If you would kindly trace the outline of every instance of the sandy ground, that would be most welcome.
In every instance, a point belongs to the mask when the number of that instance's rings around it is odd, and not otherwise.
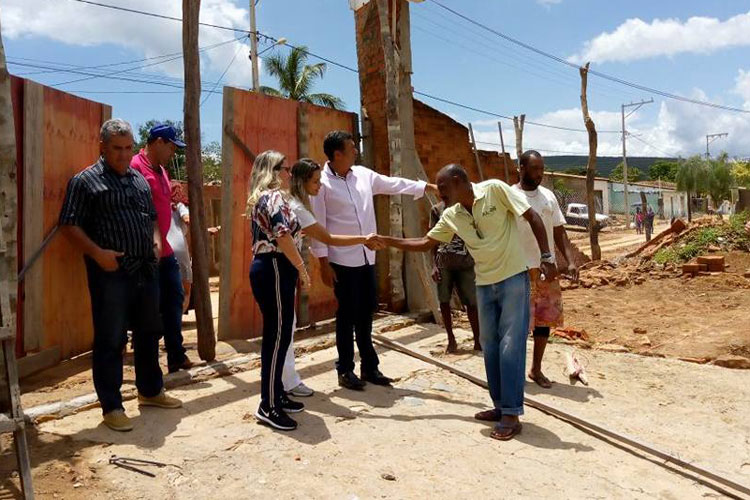
[[[269,495],[285,498],[574,498],[697,498],[721,496],[716,491],[532,409],[526,411],[522,436],[504,444],[488,438],[490,426],[472,420],[473,413],[486,407],[488,400],[485,390],[430,365],[398,353],[382,350],[381,365],[386,374],[400,378],[393,388],[369,387],[361,394],[338,388],[333,370],[335,348],[304,354],[298,364],[305,381],[319,392],[305,401],[309,410],[299,415],[300,429],[291,433],[278,433],[255,423],[251,415],[258,403],[258,369],[253,369],[172,391],[186,403],[181,410],[138,409],[134,401],[126,403],[127,411],[136,418],[137,430],[122,435],[102,427],[97,409],[40,425],[31,440],[37,498],[177,499],[246,498]],[[617,430],[663,447],[743,482],[750,483],[750,372],[639,356],[588,351],[584,354],[591,379],[591,387],[569,386],[560,372],[566,345],[554,344],[549,349],[546,364],[548,375],[557,382],[549,392],[527,384],[528,393]],[[442,352],[446,337],[436,325],[418,325],[386,334],[424,352]],[[157,460],[171,465],[154,471],[154,479],[107,464],[111,455]],[[480,354],[465,352],[441,357],[483,378],[484,372]],[[5,480],[0,498],[16,498],[15,481]],[[471,347],[469,332],[458,330],[463,350]],[[7,471],[13,466],[5,447],[0,470]],[[312,339],[301,342],[301,347],[321,340]]]
[[[728,271],[718,275],[689,278],[648,279],[642,284],[623,287],[612,285],[586,289],[582,288],[567,290],[563,293],[566,326],[585,329],[594,341],[624,345],[637,352],[674,357],[707,358],[712,359],[725,353],[750,357],[750,299],[750,281],[742,276],[745,269],[750,268],[750,253],[733,252],[727,255]]]

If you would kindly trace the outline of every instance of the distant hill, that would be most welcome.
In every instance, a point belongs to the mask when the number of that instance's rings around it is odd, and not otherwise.
[[[545,165],[548,170],[559,171],[564,171],[571,168],[581,167],[585,167],[588,160],[588,156],[566,155],[564,156],[544,156]],[[597,175],[601,177],[609,177],[610,174],[622,160],[622,157],[603,157],[597,157]],[[647,176],[649,168],[656,160],[676,160],[676,158],[660,157],[628,157],[628,166],[637,168]]]

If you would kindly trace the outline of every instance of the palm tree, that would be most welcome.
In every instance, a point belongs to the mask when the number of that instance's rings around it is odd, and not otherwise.
[[[310,65],[305,64],[308,58],[307,47],[300,46],[292,49],[287,58],[277,53],[265,59],[265,67],[268,73],[278,79],[280,89],[263,86],[259,89],[264,94],[292,99],[308,103],[315,104],[335,109],[343,109],[344,103],[341,99],[331,94],[323,93],[310,93],[316,78],[323,78],[326,68],[326,63],[319,63]]]
[[[699,155],[695,155],[682,162],[676,176],[676,182],[678,191],[686,192],[688,200],[688,221],[692,221],[692,210],[691,195],[704,188],[705,184],[705,168],[704,163]]]

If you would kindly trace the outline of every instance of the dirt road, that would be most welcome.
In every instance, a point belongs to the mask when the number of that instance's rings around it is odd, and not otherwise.
[[[255,423],[251,415],[258,403],[258,369],[241,372],[172,391],[186,403],[183,409],[171,411],[148,409],[139,412],[134,402],[125,403],[137,426],[132,433],[118,434],[101,427],[98,408],[42,425],[32,439],[37,498],[180,499],[276,497],[295,498],[653,498],[684,499],[722,496],[689,479],[532,409],[526,409],[523,434],[516,440],[504,444],[487,438],[491,427],[473,420],[473,413],[487,407],[487,393],[471,383],[402,354],[381,350],[381,369],[399,379],[393,388],[368,387],[362,394],[337,388],[334,370],[335,348],[302,355],[298,362],[304,380],[319,392],[305,401],[309,409],[299,415],[300,428],[291,434],[277,433]],[[570,347],[557,344],[548,348],[547,375],[558,383],[548,392],[527,384],[529,393],[610,427],[674,451],[746,483],[750,482],[750,372],[658,359],[598,352],[585,353],[591,380],[591,387],[569,386],[561,374],[563,352]],[[444,334],[436,325],[420,325],[388,333],[390,337],[426,352],[441,352],[445,346]],[[149,459],[171,464],[151,478],[107,464],[111,455]],[[482,357],[466,351],[442,358],[484,378]],[[470,348],[469,333],[457,331],[463,349]],[[12,497],[13,489],[7,480],[5,497]],[[6,453],[0,467],[11,468]]]
[[[599,242],[603,258],[613,258],[622,254],[628,250],[637,247],[645,242],[645,234],[639,234],[632,230],[610,231],[605,231],[600,233]],[[568,232],[569,237],[578,247],[582,251],[590,256],[590,246],[587,232],[569,231]],[[669,227],[668,221],[656,221],[653,236]]]

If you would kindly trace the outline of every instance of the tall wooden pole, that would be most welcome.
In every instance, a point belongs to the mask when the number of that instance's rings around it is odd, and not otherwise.
[[[256,0],[249,0],[250,26],[251,33],[250,34],[251,56],[252,76],[252,90],[258,92],[260,87],[259,72],[259,66],[257,45],[258,39],[256,21],[256,10],[255,8]]]
[[[468,126],[473,150],[478,171],[479,179],[481,181],[485,181],[484,176],[480,159],[476,143],[472,125],[469,121]]]
[[[520,169],[520,158],[523,153],[523,134],[525,118],[525,114],[518,116],[514,116],[513,120],[514,124],[515,136],[517,159],[517,168]]]
[[[591,118],[589,113],[587,99],[587,79],[589,63],[579,69],[581,80],[581,100],[582,112],[585,126],[588,133],[589,145],[589,151],[586,180],[587,202],[589,222],[588,225],[590,244],[592,255],[592,260],[596,261],[601,259],[601,252],[598,241],[598,234],[599,228],[596,219],[596,207],[594,193],[594,187],[596,172],[598,137],[594,122]]]
[[[507,162],[506,163],[505,152],[504,139],[502,130],[502,126],[500,121],[498,121],[499,135],[500,136],[501,150],[503,159],[505,182],[509,184],[510,183],[509,174],[509,170]]]
[[[401,137],[401,130],[399,112],[399,56],[395,49],[394,40],[389,23],[389,17],[388,0],[377,0],[377,5],[385,63],[386,103],[387,131],[388,136],[390,172],[391,176],[398,177],[402,176]],[[403,279],[403,253],[391,247],[389,251],[389,273],[391,289],[391,302],[399,309],[405,302],[405,293]],[[400,196],[389,196],[390,235],[394,237],[403,237],[402,203]],[[394,32],[397,26],[393,26]]]
[[[202,360],[211,361],[215,359],[215,339],[209,282],[209,262],[206,225],[203,195],[203,172],[201,160],[200,103],[201,90],[200,75],[200,62],[198,48],[200,0],[183,0],[183,53],[185,82],[184,105],[184,119],[186,139],[186,164],[191,222],[190,226],[192,249],[193,289],[195,296],[195,306],[199,355]]]

